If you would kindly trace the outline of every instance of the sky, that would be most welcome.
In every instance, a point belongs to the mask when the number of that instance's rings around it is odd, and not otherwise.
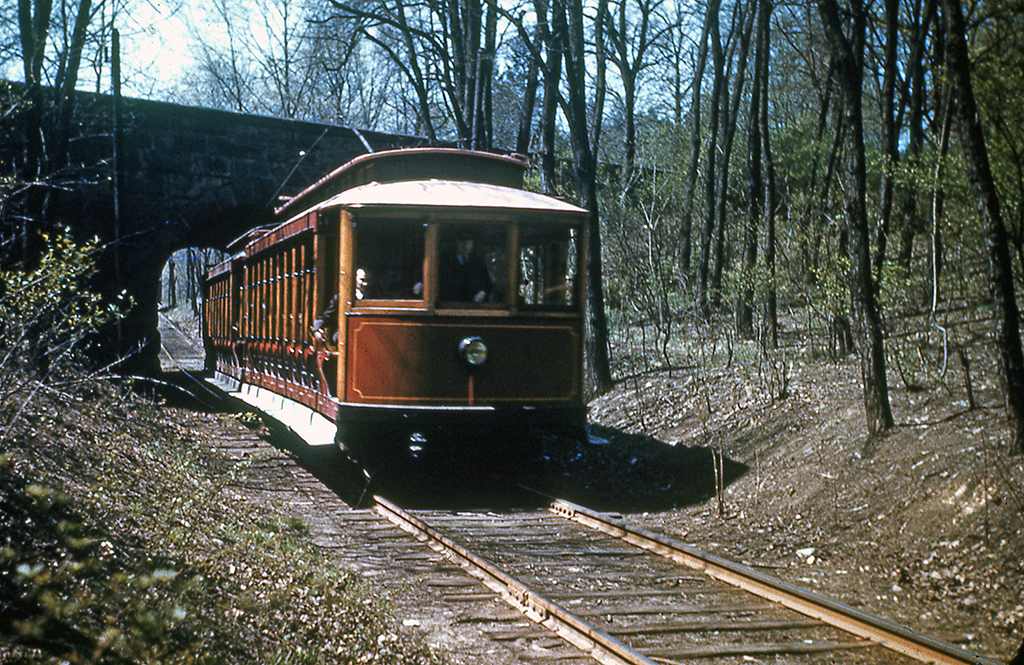
[[[132,97],[149,97],[160,90],[181,81],[193,63],[194,42],[191,31],[190,24],[203,2],[164,2],[160,0],[143,0],[132,10],[114,21],[121,35],[121,52],[123,77],[122,94]]]
[[[122,91],[126,96],[147,98],[180,82],[193,63],[194,39],[190,24],[197,18],[205,17],[204,7],[208,0],[136,0],[129,11],[124,11],[113,20],[121,36],[121,46],[123,81]],[[110,67],[107,59],[99,76],[100,80],[97,87],[97,72],[88,62],[82,62],[78,89],[111,93]],[[19,81],[24,79],[19,51],[5,63],[0,63],[0,78]],[[202,29],[205,23],[201,20],[194,23]]]

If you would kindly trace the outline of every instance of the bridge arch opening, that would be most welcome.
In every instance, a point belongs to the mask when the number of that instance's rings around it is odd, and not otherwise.
[[[164,263],[159,276],[158,296],[155,306],[157,329],[160,339],[160,369],[165,372],[185,371],[200,372],[205,368],[201,323],[202,301],[202,281],[208,269],[228,258],[228,254],[219,249],[211,247],[185,247],[173,251]]]

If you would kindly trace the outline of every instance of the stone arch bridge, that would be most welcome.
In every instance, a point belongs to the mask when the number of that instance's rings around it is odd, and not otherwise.
[[[271,211],[279,196],[293,195],[338,166],[365,152],[424,144],[423,139],[336,126],[256,116],[150,101],[124,99],[115,126],[112,97],[102,95],[78,94],[75,135],[71,149],[77,182],[65,185],[56,200],[54,214],[81,239],[97,237],[107,246],[100,259],[99,287],[107,297],[127,291],[136,304],[106,345],[103,355],[132,354],[126,364],[134,371],[158,370],[157,315],[161,269],[174,251],[188,247],[226,249],[228,243],[253,227],[271,221]],[[19,142],[8,134],[0,144],[0,158],[9,163],[18,160]]]

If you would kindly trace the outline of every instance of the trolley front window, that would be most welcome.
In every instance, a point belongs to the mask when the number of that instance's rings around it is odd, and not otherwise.
[[[422,222],[390,221],[383,223],[372,221],[356,223],[354,231],[354,280],[353,299],[357,305],[360,301],[377,300],[422,300],[424,278],[423,273],[426,227]]]
[[[519,253],[519,297],[521,306],[551,309],[573,308],[577,303],[577,244],[579,233],[577,229],[536,225],[523,225],[520,232]]]
[[[507,292],[507,265],[508,243],[506,227],[498,225],[476,224],[450,224],[442,227],[438,247],[439,262],[440,298],[442,303],[474,304],[505,303]]]

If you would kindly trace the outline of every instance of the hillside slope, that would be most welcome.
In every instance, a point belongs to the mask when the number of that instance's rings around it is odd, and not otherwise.
[[[997,659],[1009,660],[1024,635],[1024,460],[1010,450],[1009,434],[995,378],[978,369],[972,380],[978,408],[969,410],[962,378],[955,375],[946,386],[910,391],[896,384],[891,396],[897,427],[885,437],[868,442],[856,364],[820,362],[792,364],[788,398],[772,401],[763,397],[757,378],[739,370],[659,374],[627,381],[592,405],[592,418],[621,432],[645,432],[673,447],[711,447],[746,468],[721,494],[721,504],[715,498],[671,511],[630,516],[647,527],[732,558],[743,560],[772,574]]]
[[[132,393],[100,381],[69,377],[66,384],[8,396],[0,409],[0,456],[0,662],[35,663],[161,663],[182,662],[253,663],[371,662],[398,665],[430,665],[439,661],[433,652],[406,631],[381,603],[378,592],[350,571],[339,570],[313,539],[308,522],[280,505],[269,505],[245,487],[262,482],[258,464],[225,458],[212,439],[239,437],[259,419],[171,407],[147,389]]]

